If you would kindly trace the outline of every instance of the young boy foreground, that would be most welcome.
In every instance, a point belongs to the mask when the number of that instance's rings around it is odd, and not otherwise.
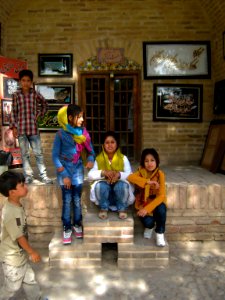
[[[0,262],[1,260],[4,276],[4,284],[0,291],[0,300],[6,300],[11,298],[20,288],[22,286],[25,292],[27,299],[32,300],[38,300],[42,299],[40,288],[36,281],[34,272],[28,262],[28,258],[34,263],[38,263],[41,259],[40,255],[32,248],[28,242],[27,235],[26,217],[22,206],[20,200],[27,195],[28,189],[23,174],[10,171],[5,171],[0,177],[0,193],[8,198],[3,208],[2,213],[1,235],[0,254]]]
[[[13,95],[12,108],[11,117],[9,127],[13,130],[13,134],[16,139],[18,136],[19,145],[21,149],[23,164],[23,170],[25,178],[25,182],[28,184],[32,183],[33,179],[33,171],[31,167],[30,162],[29,145],[31,147],[35,156],[41,179],[42,182],[46,184],[51,184],[52,180],[47,177],[46,167],[45,167],[44,163],[40,136],[37,124],[37,120],[39,116],[43,117],[47,109],[47,103],[43,96],[32,88],[33,86],[33,72],[26,69],[19,72],[19,80],[21,88],[16,91]]]

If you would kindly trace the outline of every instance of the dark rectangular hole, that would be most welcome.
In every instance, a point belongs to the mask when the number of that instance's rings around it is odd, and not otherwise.
[[[118,252],[118,250],[117,243],[102,243],[102,266],[106,266],[108,265],[113,266],[111,265],[117,266]]]

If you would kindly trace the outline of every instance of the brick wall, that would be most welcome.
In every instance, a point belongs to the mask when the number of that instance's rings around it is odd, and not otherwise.
[[[143,131],[142,147],[153,146],[157,148],[161,155],[161,161],[165,164],[179,163],[184,164],[192,163],[197,165],[201,158],[209,123],[213,116],[213,88],[214,80],[224,79],[225,64],[222,52],[222,33],[225,29],[224,23],[225,5],[219,0],[212,1],[208,0],[174,0],[170,1],[160,0],[117,0],[105,2],[101,0],[61,0],[43,1],[39,0],[33,1],[22,0],[15,5],[13,0],[2,0],[0,6],[0,18],[3,25],[3,39],[2,54],[9,57],[24,59],[28,61],[28,65],[34,72],[36,81],[43,82],[44,80],[37,77],[37,53],[73,53],[74,61],[73,79],[47,79],[55,82],[59,81],[76,83],[76,96],[77,98],[78,82],[77,65],[92,56],[96,55],[98,47],[121,47],[125,49],[125,55],[143,66],[142,51],[142,41],[193,40],[210,40],[212,45],[212,80],[207,80],[142,80],[141,100]],[[153,83],[180,83],[203,84],[203,123],[161,123],[152,121]],[[47,164],[51,164],[51,150],[54,133],[42,133],[41,136]]]

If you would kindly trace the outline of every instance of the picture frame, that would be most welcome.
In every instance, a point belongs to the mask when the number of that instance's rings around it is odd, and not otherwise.
[[[67,54],[38,54],[38,76],[41,77],[72,77],[73,65],[73,54],[69,53]]]
[[[56,131],[60,129],[61,128],[58,122],[57,118],[58,110],[63,106],[53,106],[49,107],[47,112],[45,113],[44,117],[39,117],[37,120],[38,127],[40,131]]]
[[[203,85],[199,84],[153,84],[153,121],[181,122],[202,122],[202,109],[203,89]]]
[[[19,80],[19,79],[12,78],[5,76],[3,76],[2,79],[2,83],[3,89],[2,87],[3,98],[6,99],[12,99],[12,96],[15,91],[20,87]]]
[[[211,52],[210,41],[183,41],[179,42],[171,41],[166,42],[143,42],[143,59],[144,79],[176,79],[180,78],[199,79],[211,79]]]
[[[1,103],[2,119],[2,125],[5,126],[9,125],[10,117],[11,119],[12,104],[12,100],[5,99],[1,99]]]
[[[56,105],[56,106],[60,105],[60,106],[74,103],[75,91],[75,85],[72,83],[48,83],[44,82],[46,83],[34,83],[34,89],[38,92],[47,100],[48,104],[53,106]]]

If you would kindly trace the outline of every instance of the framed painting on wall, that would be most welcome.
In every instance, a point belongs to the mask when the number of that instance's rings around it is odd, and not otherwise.
[[[56,131],[61,128],[60,127],[60,126],[57,119],[58,110],[62,107],[60,105],[59,107],[53,106],[55,107],[50,107],[44,116],[45,117],[39,117],[37,121],[38,123],[38,127],[40,131]]]
[[[17,79],[11,78],[6,76],[2,76],[2,88],[3,98],[6,99],[12,99],[12,96],[15,91],[19,88],[19,80]]]
[[[73,55],[71,54],[38,54],[38,75],[41,77],[72,77],[73,65]]]
[[[202,122],[202,101],[203,85],[187,84],[154,84],[153,89],[153,121],[182,122]]]
[[[4,126],[9,125],[10,118],[11,116],[12,104],[12,100],[5,99],[1,99],[1,103],[2,117],[2,125]]]
[[[43,95],[43,96],[47,101],[49,105],[57,105],[70,104],[74,103],[74,91],[75,89],[74,84],[62,83],[63,84],[57,83],[36,83],[35,82],[34,87],[36,91]]]
[[[144,75],[144,79],[154,79],[161,78],[159,79],[180,78],[211,78],[211,50],[209,41],[199,41],[171,42],[143,42],[143,55]]]

